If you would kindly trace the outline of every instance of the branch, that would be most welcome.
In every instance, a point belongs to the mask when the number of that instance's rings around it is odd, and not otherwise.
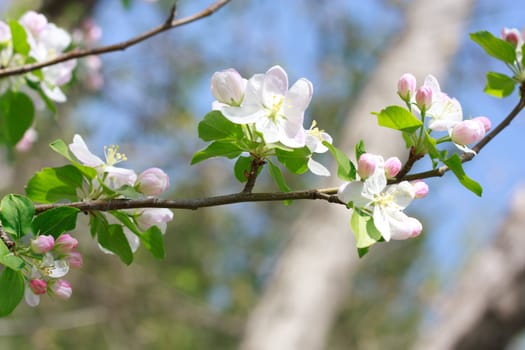
[[[471,149],[476,153],[466,153],[462,154],[461,159],[462,163],[470,161],[493,139],[510,124],[515,117],[525,108],[525,82],[520,85],[520,99],[518,103],[505,119]],[[399,177],[388,182],[391,183],[398,183],[402,181],[408,181],[433,177],[440,177],[450,170],[447,165],[431,170]]]
[[[210,16],[232,0],[218,0],[203,10],[193,15],[182,18],[178,20],[173,20],[175,15],[175,5],[172,9],[166,21],[161,25],[128,40],[116,44],[90,49],[75,49],[66,53],[49,60],[10,68],[0,69],[0,78],[27,73],[38,69],[66,61],[91,55],[103,54],[117,51],[121,51],[163,32],[201,19]]]
[[[74,207],[86,212],[93,211],[106,211],[123,209],[146,208],[160,208],[183,209],[195,210],[200,208],[217,206],[245,202],[280,201],[288,200],[317,199],[324,200],[330,203],[335,203],[345,205],[337,196],[337,188],[329,188],[325,189],[318,189],[288,192],[264,193],[251,193],[243,192],[232,194],[194,199],[168,200],[152,198],[134,200],[126,199],[98,200],[79,202],[47,204],[36,205],[35,210],[36,214],[58,207]]]
[[[265,163],[264,159],[262,159],[256,156],[253,156],[250,167],[250,171],[245,173],[247,180],[246,184],[242,192],[245,193],[251,193],[255,184],[257,176],[258,176],[259,170]]]

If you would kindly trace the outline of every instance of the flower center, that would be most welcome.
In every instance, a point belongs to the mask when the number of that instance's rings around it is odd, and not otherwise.
[[[114,165],[122,161],[126,161],[127,159],[126,155],[118,152],[120,146],[116,145],[110,145],[109,147],[107,146],[104,147],[104,151],[106,159],[106,163],[109,167],[110,166]]]
[[[279,114],[280,111],[284,102],[284,96],[282,96],[274,95],[272,99],[272,103],[270,108],[267,107],[268,113],[268,118],[275,122],[280,118],[283,117],[282,114]]]

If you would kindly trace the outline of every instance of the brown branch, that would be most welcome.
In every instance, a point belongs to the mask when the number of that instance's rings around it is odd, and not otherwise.
[[[1,225],[0,226],[0,240],[2,240],[9,250],[9,251],[13,251],[14,249],[16,244],[12,238],[4,231]]]
[[[493,139],[502,131],[509,126],[512,121],[525,107],[525,82],[520,85],[520,99],[518,103],[503,121],[499,124],[471,149],[476,153],[465,153],[461,155],[461,162],[464,163],[470,161]],[[398,183],[402,181],[408,181],[433,177],[441,177],[450,169],[445,165],[438,168],[431,170],[413,174],[398,177],[388,182],[391,183]]]
[[[152,198],[132,200],[128,199],[98,200],[66,203],[42,204],[34,206],[36,214],[58,207],[74,207],[86,212],[93,211],[106,211],[122,209],[147,208],[161,208],[182,209],[195,210],[200,208],[217,206],[245,202],[277,201],[310,199],[314,200],[318,199],[333,203],[345,205],[337,196],[337,188],[328,188],[324,189],[318,189],[288,192],[264,193],[249,193],[243,192],[232,194],[194,199],[168,200]]]
[[[128,40],[116,44],[90,49],[75,49],[66,53],[49,60],[15,67],[0,69],[0,78],[27,73],[44,67],[53,65],[62,62],[91,55],[103,54],[117,51],[121,51],[163,32],[198,20],[210,16],[232,0],[218,0],[203,10],[193,15],[182,18],[177,20],[173,20],[175,13],[175,7],[173,7],[165,23]]]
[[[245,193],[251,193],[253,190],[259,171],[259,170],[265,163],[264,159],[260,158],[256,156],[253,156],[250,167],[250,171],[245,174],[247,181],[245,186],[242,192]]]

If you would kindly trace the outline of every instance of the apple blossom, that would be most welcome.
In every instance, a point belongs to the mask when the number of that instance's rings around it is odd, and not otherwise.
[[[491,129],[492,125],[490,119],[484,116],[479,116],[472,119],[480,122],[483,124],[485,132],[487,132]]]
[[[386,178],[390,179],[394,178],[399,172],[401,170],[402,164],[399,158],[397,157],[391,157],[386,160],[384,166]]]
[[[243,100],[247,84],[247,80],[240,75],[235,69],[230,68],[219,72],[215,72],[212,76],[211,81],[211,91],[216,100],[213,104],[213,109],[221,109],[222,106],[240,106]]]
[[[34,143],[38,138],[38,134],[34,128],[30,126],[30,128],[26,130],[22,138],[17,144],[16,143],[15,149],[20,152],[25,152],[29,151],[32,147]]]
[[[431,117],[428,126],[431,130],[439,131],[446,131],[463,119],[462,109],[460,103],[455,98],[451,98],[446,94],[442,92],[439,83],[435,77],[429,74],[425,79],[423,86],[431,90],[432,100],[430,106],[425,106],[427,107],[425,115]]]
[[[24,292],[24,299],[26,303],[27,304],[32,307],[35,307],[39,305],[40,301],[40,295],[35,294],[29,286],[30,285],[26,285]]]
[[[40,269],[44,276],[52,278],[60,278],[66,275],[69,271],[69,262],[65,259],[57,259],[49,252],[44,255],[44,257],[40,265]]]
[[[451,138],[455,145],[460,149],[465,152],[476,153],[466,146],[466,145],[478,142],[485,136],[485,124],[480,120],[473,120],[465,120],[455,125],[449,132]]]
[[[422,111],[426,111],[427,110],[431,107],[432,103],[432,91],[430,87],[426,86],[422,86],[417,89],[415,96],[415,99],[417,107]]]
[[[332,144],[333,140],[331,136],[327,133],[317,127],[315,119],[309,129],[305,131],[306,135],[305,143],[309,150],[313,153],[324,153],[329,150],[322,142],[327,142]],[[310,171],[315,174],[321,176],[330,176],[330,172],[325,166],[320,163],[316,161],[310,155],[307,165]]]
[[[146,230],[155,225],[160,229],[162,233],[165,233],[167,227],[167,223],[173,219],[173,213],[171,210],[164,208],[146,208],[140,211],[140,215],[136,216],[135,219],[138,225],[142,230]]]
[[[62,253],[68,253],[70,252],[78,246],[78,240],[73,237],[69,234],[61,234],[55,241],[55,251]]]
[[[169,186],[169,178],[165,172],[161,169],[153,167],[155,168],[150,168],[144,171],[139,175],[137,179],[138,187],[139,191],[146,195],[150,196],[154,196],[166,191]]]
[[[29,282],[29,286],[32,292],[37,295],[45,294],[47,290],[47,282],[41,279],[31,279]]]
[[[522,34],[517,28],[510,28],[504,27],[501,32],[501,38],[506,41],[510,43],[515,47],[518,49],[519,48],[523,45],[524,41]]]
[[[273,66],[264,74],[256,74],[248,80],[244,98],[240,106],[222,106],[221,111],[225,117],[234,123],[241,124],[255,124],[255,129],[261,133],[266,143],[273,143],[280,142],[286,146],[299,149],[305,145],[305,132],[303,128],[304,113],[310,102],[313,92],[312,82],[304,78],[300,79],[288,90],[288,76],[281,66]]]
[[[46,253],[52,250],[54,246],[54,237],[50,235],[39,235],[33,240],[31,240],[30,246],[32,251],[39,254]]]
[[[380,159],[378,156],[368,153],[363,153],[359,158],[358,163],[358,167],[357,171],[361,179],[365,180],[373,174],[378,166],[384,166],[380,163]]]
[[[67,254],[67,260],[69,263],[70,267],[75,268],[81,268],[83,264],[83,258],[81,254],[81,253],[74,251]]]
[[[359,208],[370,212],[375,226],[386,241],[393,239],[403,239],[410,238],[417,231],[413,221],[401,211],[410,204],[415,197],[415,192],[413,187],[409,182],[405,181],[398,184],[387,186],[387,180],[383,165],[385,160],[380,156],[376,156],[379,161],[373,174],[364,181],[355,181],[347,183],[341,186],[338,191],[338,197],[345,203],[353,203],[354,209]]]
[[[60,279],[54,282],[51,286],[51,290],[53,294],[62,299],[68,299],[71,297],[72,293],[72,287],[71,285],[68,281]]]
[[[424,181],[420,180],[416,180],[411,182],[415,192],[415,198],[417,198],[417,199],[425,197],[428,193],[429,192],[429,188],[427,184]]]
[[[406,73],[402,75],[398,81],[397,86],[397,90],[398,94],[402,99],[406,101],[410,101],[411,97],[414,95],[415,91],[416,84],[416,80],[415,76],[409,73]]]

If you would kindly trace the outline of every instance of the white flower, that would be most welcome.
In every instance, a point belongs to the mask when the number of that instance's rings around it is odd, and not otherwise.
[[[331,144],[333,140],[331,136],[325,132],[316,127],[316,121],[314,120],[310,128],[304,132],[306,133],[305,143],[309,150],[313,153],[325,153],[329,149],[322,143],[325,141]],[[310,156],[307,165],[310,171],[316,175],[321,176],[330,176],[330,172],[325,166],[320,163],[316,161]]]
[[[236,70],[231,68],[218,72],[214,73],[211,79],[211,90],[212,94],[216,99],[212,106],[213,109],[218,110],[227,105],[234,106],[240,106],[243,100],[247,83],[247,79],[243,78]]]
[[[279,66],[273,66],[264,74],[257,74],[248,80],[243,101],[240,106],[222,106],[221,111],[226,118],[237,124],[248,124],[255,123],[255,127],[263,136],[266,143],[273,143],[280,142],[288,147],[299,148],[305,146],[305,132],[303,128],[304,111],[309,105],[313,92],[313,86],[307,79],[301,78],[288,90],[288,78],[286,72]]]
[[[429,74],[425,79],[424,86],[428,87],[432,92],[432,99],[431,106],[426,111],[426,116],[430,117],[429,128],[436,131],[446,131],[459,122],[463,120],[462,108],[458,100],[454,98],[451,98],[446,94],[441,91],[439,83],[435,77]]]
[[[136,182],[137,176],[133,170],[112,166],[115,164],[127,160],[126,156],[118,151],[119,150],[118,146],[113,145],[105,148],[105,155],[106,159],[105,163],[102,159],[90,152],[84,141],[80,135],[76,134],[73,139],[73,143],[69,144],[69,149],[81,163],[90,167],[96,168],[100,174],[106,174],[105,183],[109,186],[116,189],[124,185],[128,185],[132,186]]]
[[[408,206],[415,196],[415,191],[413,187],[409,182],[405,181],[398,184],[387,186],[387,180],[384,169],[384,160],[379,155],[380,159],[373,175],[369,177],[364,181],[356,181],[345,184],[340,187],[338,193],[339,198],[346,203],[353,202],[355,208],[360,208],[371,211],[374,224],[386,241],[393,239],[405,239],[417,235],[421,230],[414,220],[418,221],[407,216],[401,211]]]
[[[162,208],[148,208],[141,210],[141,214],[136,217],[136,221],[140,229],[145,230],[149,229],[153,225],[157,226],[164,235],[165,231],[166,233],[167,223],[173,220],[173,213],[170,209]]]

